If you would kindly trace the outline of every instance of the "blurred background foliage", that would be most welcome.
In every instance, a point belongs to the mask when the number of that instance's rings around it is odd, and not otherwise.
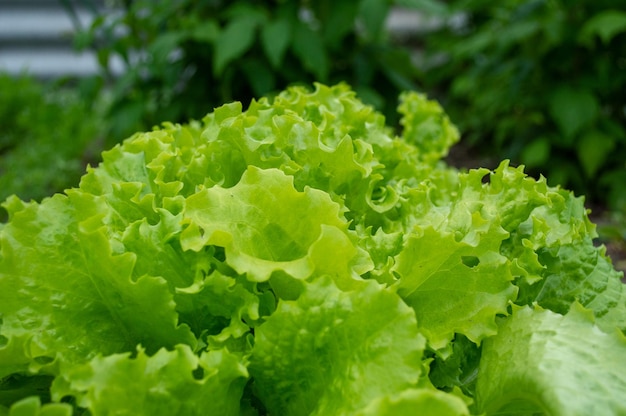
[[[479,151],[524,164],[533,175],[544,174],[552,185],[560,185],[586,195],[591,201],[602,202],[616,209],[626,210],[626,5],[619,6],[614,0],[504,0],[496,2],[483,0],[458,0],[448,2],[447,14],[465,16],[462,25],[445,25],[426,38],[422,88],[439,97],[452,118],[464,133],[467,145]]]
[[[398,91],[418,88],[418,72],[406,47],[392,43],[384,25],[391,6],[404,4],[415,7],[427,2],[412,0],[397,1],[373,0],[204,0],[181,0],[162,2],[147,0],[115,2],[117,12],[98,15],[89,30],[79,32],[75,42],[79,49],[90,48],[96,49],[104,77],[112,86],[112,101],[109,113],[113,137],[123,137],[135,131],[165,121],[182,121],[201,117],[223,103],[235,100],[247,103],[254,97],[270,95],[296,83],[310,84],[315,81],[332,84],[342,81],[349,83],[363,99],[390,115],[395,114]],[[120,58],[128,69],[117,78],[110,67],[113,57]]]
[[[102,105],[95,105],[98,88],[89,80],[79,85],[74,82],[70,89],[64,85],[67,80],[44,83],[26,74],[17,76],[0,73],[0,201],[15,193],[24,200],[37,200],[70,187],[76,186],[85,169],[86,164],[98,160],[106,129]],[[4,217],[0,211],[0,220]]]
[[[98,77],[44,85],[26,76],[0,79],[0,198],[15,193],[26,199],[37,199],[76,184],[86,162],[97,160],[99,152],[139,130],[147,130],[163,121],[183,122],[201,118],[215,107],[235,99],[247,104],[254,96],[271,95],[293,84],[346,82],[354,88],[362,99],[385,113],[389,125],[397,125],[396,100],[401,90],[420,90],[440,100],[464,135],[462,151],[495,160],[510,158],[514,164],[525,164],[530,173],[585,195],[591,205],[626,213],[626,11],[613,0],[334,0],[175,0],[167,2],[120,0],[109,2],[110,8],[98,9],[91,0],[59,0],[74,17],[77,2],[94,11],[93,25],[77,32],[74,41],[77,49],[96,51],[101,71]],[[397,36],[388,30],[387,19],[391,10],[418,11],[428,24],[408,36]],[[110,64],[115,58],[124,62],[126,70],[115,74]],[[618,231],[624,239],[626,225]]]

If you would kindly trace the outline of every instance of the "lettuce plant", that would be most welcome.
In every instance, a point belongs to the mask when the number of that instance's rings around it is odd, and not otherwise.
[[[625,414],[626,381],[626,290],[602,247],[594,247],[595,229],[587,217],[583,199],[528,176],[505,161],[494,172],[483,168],[461,173],[441,161],[459,134],[439,105],[416,93],[403,93],[399,108],[403,129],[400,137],[387,127],[383,116],[359,101],[349,87],[316,85],[313,91],[294,86],[271,99],[253,100],[245,111],[237,101],[215,109],[201,121],[182,125],[166,124],[150,132],[138,133],[104,153],[101,165],[87,170],[78,187],[36,203],[10,198],[4,204],[11,218],[0,229],[0,414],[21,415],[396,415],[545,414],[554,415]]]

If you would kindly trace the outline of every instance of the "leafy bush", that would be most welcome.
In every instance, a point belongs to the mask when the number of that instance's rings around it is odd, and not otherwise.
[[[394,118],[398,92],[404,89],[415,89],[415,70],[405,49],[393,47],[386,35],[383,26],[392,2],[384,0],[348,0],[294,1],[266,0],[208,1],[182,0],[167,2],[135,0],[114,3],[118,11],[106,10],[98,16],[90,30],[81,32],[77,40],[78,46],[95,48],[102,68],[112,77],[111,65],[115,57],[124,62],[125,69],[114,85],[114,100],[111,107],[111,117],[116,136],[122,137],[138,129],[144,129],[165,120],[184,122],[201,117],[216,106],[234,100],[248,102],[252,97],[271,94],[291,84],[317,81],[332,83],[348,81],[367,102],[375,104]]]
[[[15,76],[0,73],[0,200],[4,200],[8,195],[16,194],[24,199],[39,199],[75,185],[84,171],[86,163],[100,152],[96,140],[104,131],[92,104],[79,94],[75,88],[65,88],[59,83],[44,84],[27,75]]]
[[[242,415],[393,415],[546,414],[557,415],[626,414],[626,361],[626,288],[601,248],[593,246],[594,226],[589,222],[582,198],[534,179],[504,162],[495,170],[477,169],[462,174],[440,162],[459,135],[439,105],[414,92],[401,96],[402,137],[393,136],[382,115],[360,102],[346,86],[317,86],[314,92],[294,87],[272,98],[253,101],[245,112],[237,101],[220,107],[200,121],[186,125],[164,124],[161,129],[137,134],[103,154],[103,163],[84,174],[79,187],[33,204],[12,197],[6,204],[11,219],[0,227],[0,402],[17,414]]]
[[[467,19],[464,24],[447,25],[425,38],[428,66],[427,81],[432,88],[437,88],[444,98],[446,108],[473,145],[524,164],[535,174],[542,173],[551,179],[551,183],[569,187],[600,202],[607,202],[614,208],[626,208],[626,110],[626,11],[616,8],[615,1],[511,0],[495,2],[480,0],[458,0],[449,2],[448,14]]]

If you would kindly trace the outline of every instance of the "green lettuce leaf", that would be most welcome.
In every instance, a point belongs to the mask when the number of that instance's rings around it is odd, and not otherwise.
[[[52,403],[42,404],[40,398],[36,396],[31,396],[15,402],[10,408],[4,408],[0,405],[0,415],[5,416],[72,416],[73,412],[71,404],[61,403]]]
[[[162,349],[149,357],[141,348],[134,357],[127,353],[94,357],[86,364],[75,366],[68,366],[54,382],[51,390],[53,399],[59,400],[66,396],[74,396],[79,407],[86,408],[93,414],[126,414],[158,416],[171,416],[176,415],[185,416],[214,414],[225,415],[239,415],[240,402],[248,376],[244,360],[239,356],[224,350],[216,350],[196,355],[188,346],[180,344],[172,352]]]
[[[386,396],[375,400],[364,409],[356,413],[357,416],[412,416],[417,414],[425,416],[469,416],[470,414],[465,402],[460,398],[439,390],[422,388],[423,389],[407,389],[398,394]]]
[[[7,206],[12,217],[0,236],[2,255],[0,259],[0,313],[3,317],[1,329],[3,336],[9,340],[2,350],[10,347],[20,351],[14,362],[24,362],[23,370],[37,371],[44,365],[49,366],[58,358],[72,362],[88,359],[99,353],[107,354],[132,350],[140,343],[150,351],[155,351],[163,346],[174,346],[180,343],[194,346],[197,340],[186,325],[179,325],[173,298],[164,279],[156,276],[145,275],[133,279],[133,269],[136,259],[134,253],[113,254],[106,229],[89,224],[80,194],[68,192],[69,196],[57,195],[41,203],[22,204],[14,200]],[[10,361],[0,364],[0,377],[16,370],[11,364],[8,371],[3,368]]]
[[[626,404],[623,399],[626,388],[626,337],[616,330],[606,333],[594,324],[592,313],[575,303],[567,314],[562,315],[536,307],[520,307],[509,317],[502,320],[498,334],[484,342],[476,389],[476,402],[480,413],[509,415],[542,413],[556,416],[595,415],[613,415],[626,414]]]
[[[341,292],[329,277],[321,277],[306,286],[305,291],[297,300],[279,302],[277,310],[255,332],[255,343],[251,357],[250,372],[255,381],[255,390],[270,414],[293,415],[350,415],[377,398],[400,391],[416,384],[422,373],[421,358],[424,346],[423,338],[419,335],[414,313],[396,294],[371,281],[352,291]]]
[[[350,275],[350,262],[359,254],[357,248],[353,246],[347,233],[348,224],[341,214],[341,207],[330,199],[327,193],[307,187],[301,193],[294,188],[292,178],[277,169],[262,170],[251,166],[243,175],[240,182],[231,188],[214,187],[200,191],[186,199],[184,218],[189,224],[180,237],[183,249],[198,251],[208,245],[224,246],[226,253],[226,263],[240,274],[246,274],[251,281],[268,281],[274,271],[280,271],[299,279],[307,279],[315,270],[337,275]],[[338,258],[329,261],[328,256],[315,255],[320,250],[327,251]],[[360,258],[368,259],[366,254]],[[369,268],[366,260],[364,267]]]
[[[507,259],[498,252],[503,235],[496,232],[486,234],[476,247],[462,241],[456,241],[453,235],[440,233],[431,228],[426,228],[419,234],[415,231],[408,239],[403,251],[396,258],[396,263],[393,270],[400,276],[395,286],[399,294],[416,312],[420,328],[434,349],[442,349],[448,345],[456,333],[462,334],[478,344],[485,338],[496,334],[497,330],[495,319],[497,314],[506,314],[509,301],[515,298],[516,287],[511,284],[512,277],[508,268]]]
[[[449,148],[459,140],[460,135],[457,129],[451,122],[445,112],[437,102],[429,100],[422,94],[410,93],[406,92],[401,95],[398,110],[402,115],[400,122],[404,129],[402,135],[403,139],[416,146],[419,152],[419,158],[429,164],[435,164],[448,154]]]
[[[581,409],[606,410],[589,406],[592,401],[611,406],[623,380],[611,371],[624,369],[607,359],[591,372],[598,356],[621,357],[625,351],[619,330],[626,331],[626,289],[602,247],[594,247],[595,231],[581,197],[533,178],[504,160],[496,170],[481,169],[459,172],[440,161],[460,135],[438,104],[413,91],[400,98],[403,132],[397,137],[377,111],[361,102],[347,85],[328,86],[316,84],[313,90],[296,86],[269,98],[221,106],[201,120],[184,125],[166,123],[150,132],[138,133],[103,154],[100,166],[88,168],[78,187],[34,204],[11,198],[4,203],[11,219],[0,227],[0,414],[66,414],[69,406],[77,414],[315,414],[468,414],[468,406],[475,411],[555,409],[563,413],[561,387],[591,392],[579,400]],[[489,381],[492,377],[502,385],[546,391],[546,402],[510,400]],[[570,357],[575,366],[563,366],[559,357]],[[585,334],[579,344],[572,333]],[[551,346],[547,353],[534,344]]]

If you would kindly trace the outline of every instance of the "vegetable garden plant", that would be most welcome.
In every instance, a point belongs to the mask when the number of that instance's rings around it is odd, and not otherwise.
[[[345,84],[331,87],[318,84],[313,91],[294,86],[271,99],[253,100],[244,112],[239,101],[221,106],[200,121],[182,125],[166,123],[150,132],[138,133],[103,154],[102,164],[87,170],[78,187],[36,203],[10,198],[4,204],[11,218],[0,229],[0,414],[21,415],[479,415],[483,414],[626,415],[626,290],[602,247],[594,246],[595,229],[588,219],[583,199],[502,162],[496,170],[457,171],[441,161],[459,134],[439,105],[416,93],[403,93],[399,107],[403,130],[399,138],[386,124],[383,116],[361,102]]]

